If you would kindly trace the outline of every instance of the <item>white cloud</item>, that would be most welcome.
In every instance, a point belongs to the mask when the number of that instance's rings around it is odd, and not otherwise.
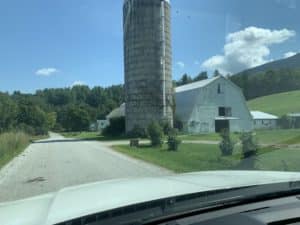
[[[36,75],[41,76],[50,76],[54,74],[59,72],[59,70],[55,68],[40,68],[42,69],[38,69],[35,73]]]
[[[77,86],[81,86],[86,85],[86,83],[82,81],[78,80],[79,81],[74,81],[71,86],[72,87]]]
[[[266,63],[271,60],[267,58],[270,54],[270,46],[275,44],[279,44],[284,42],[297,34],[295,31],[286,29],[276,30],[265,29],[256,27],[248,27],[243,30],[236,32],[228,34],[226,38],[226,42],[224,48],[224,55],[217,55],[210,58],[203,62],[202,67],[213,70],[218,69],[221,73],[225,74],[230,73],[232,74],[253,67]]]
[[[289,52],[288,52],[284,54],[284,58],[288,58],[293,56],[297,54],[297,52],[293,52],[291,51]]]
[[[185,67],[185,66],[184,62],[180,61],[179,62],[178,60],[177,65],[180,69],[184,69]]]

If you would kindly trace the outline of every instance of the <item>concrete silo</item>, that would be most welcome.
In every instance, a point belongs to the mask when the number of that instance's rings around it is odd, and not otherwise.
[[[172,69],[171,29],[170,26],[171,8],[169,0],[125,0],[123,8],[124,49],[125,85],[126,113],[126,131],[130,131],[135,125],[145,129],[151,121],[166,121],[173,124],[173,114],[172,110],[173,106]]]

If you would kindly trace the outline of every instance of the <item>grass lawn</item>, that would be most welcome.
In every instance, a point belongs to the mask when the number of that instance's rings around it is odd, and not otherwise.
[[[300,129],[289,129],[287,130],[261,130],[255,131],[256,137],[258,141],[259,144],[269,145],[278,144],[295,144],[300,143]],[[188,135],[181,135],[178,137],[182,140],[189,141],[198,141],[196,140],[203,141],[221,141],[220,135],[218,134],[212,133],[214,134],[210,134]],[[238,142],[239,140],[239,136],[240,134],[233,133],[232,132],[231,137],[234,142]]]
[[[178,173],[213,170],[219,170],[254,169],[242,167],[241,152],[241,146],[236,146],[233,156],[222,157],[219,150],[218,145],[196,144],[181,144],[179,150],[176,152],[167,151],[166,146],[162,148],[153,148],[145,145],[139,148],[133,148],[126,145],[120,145],[112,147],[116,150],[129,156],[143,160],[160,166],[171,170]],[[279,149],[278,148],[269,146],[270,147],[265,147],[259,150],[257,158],[255,162],[255,169],[260,170],[291,171],[300,171],[300,148],[295,148],[283,147]]]
[[[288,148],[283,148],[266,153],[259,156],[257,162],[256,161],[256,166],[261,170],[270,170],[291,171],[295,171],[299,172],[300,170],[300,148],[294,149],[290,148],[286,147]]]
[[[190,140],[192,141],[197,140],[214,141],[219,141],[220,139],[220,135],[215,133],[211,133],[213,134],[199,134],[191,135],[193,134],[187,135],[179,135],[179,138],[183,140]]]
[[[145,145],[139,148],[133,148],[124,145],[114,146],[114,149],[120,152],[136,158],[144,160],[158,165],[179,173],[184,172],[198,171],[205,170],[221,170],[232,169],[236,167],[240,161],[237,155],[229,157],[222,157],[219,150],[218,145],[196,144],[181,144],[177,152],[173,152],[167,151],[167,146],[160,148],[153,148]]]
[[[265,144],[269,145],[278,144],[295,144],[300,143],[300,130],[294,129],[289,129],[287,130],[268,130],[262,131],[264,130],[259,131],[255,131],[257,139],[260,144]]]
[[[250,109],[253,110],[257,110],[273,114],[280,116],[284,115],[288,113],[296,112],[300,112],[300,106],[299,102],[300,96],[300,91],[290,91],[292,92],[288,92],[271,95],[258,98],[252,100],[247,103]]]

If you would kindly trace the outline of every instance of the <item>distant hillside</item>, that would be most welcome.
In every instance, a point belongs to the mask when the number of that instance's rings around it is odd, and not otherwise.
[[[241,72],[235,75],[246,74],[252,75],[254,74],[262,72],[268,72],[266,71],[271,70],[290,69],[300,69],[300,53],[299,53],[294,56],[287,58],[279,60],[278,60],[252,68]]]
[[[269,113],[280,116],[287,114],[287,113],[300,112],[300,91],[290,91],[292,92],[288,92],[277,94],[257,98],[247,102],[250,110],[257,110]]]
[[[242,89],[245,96],[247,100],[253,99],[259,97],[280,93],[292,91],[296,90],[300,90],[300,69],[283,68],[278,70],[267,70],[266,72],[262,72],[254,74],[244,73],[230,77],[230,80]]]

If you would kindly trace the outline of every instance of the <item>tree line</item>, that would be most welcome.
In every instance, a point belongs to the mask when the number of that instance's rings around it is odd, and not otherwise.
[[[48,130],[65,131],[78,131],[87,130],[91,122],[100,119],[105,119],[105,116],[113,109],[119,106],[124,100],[123,85],[115,85],[107,88],[99,87],[90,88],[87,86],[78,85],[71,88],[62,88],[38,90],[33,94],[25,94],[18,91],[11,94],[0,92],[0,133],[15,130],[20,130],[33,135],[47,134]]]
[[[247,71],[231,76],[227,75],[226,77],[242,89],[243,92],[246,99],[249,100],[259,97],[279,93],[291,91],[298,90],[300,89],[300,69],[283,68],[283,69],[274,70],[270,70],[254,74]],[[178,81],[174,81],[174,86],[179,86],[202,80],[207,79],[208,75],[206,71],[199,73],[199,75],[192,77],[184,73]],[[218,70],[214,70],[213,76],[217,76],[222,75]]]
[[[0,92],[0,133],[15,130],[22,130],[33,135],[45,134],[48,130],[61,131],[79,131],[88,130],[90,123],[98,119],[105,119],[107,114],[124,102],[124,89],[123,85],[116,85],[106,88],[97,86],[93,88],[83,85],[79,85],[69,88],[58,88],[39,90],[32,94],[26,94],[16,91],[11,94]],[[229,79],[241,88],[247,100],[258,97],[286,91],[299,90],[300,86],[300,70],[292,69],[281,69],[279,70],[270,70],[263,73],[253,74],[243,73],[229,77]],[[174,82],[174,86],[179,86],[198,81],[203,80],[208,78],[208,74],[204,71],[193,77],[185,74],[178,80]],[[212,76],[222,75],[216,70]]]
[[[229,79],[242,89],[245,97],[248,100],[259,97],[278,93],[291,91],[300,89],[300,70],[296,69],[291,69],[285,68],[287,69],[272,70],[268,70],[268,71],[255,74],[251,74],[247,72],[244,72],[238,75],[231,76]]]

